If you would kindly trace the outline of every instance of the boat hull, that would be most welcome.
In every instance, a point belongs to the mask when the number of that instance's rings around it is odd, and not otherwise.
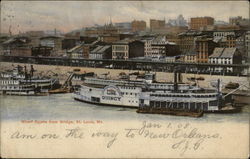
[[[140,109],[140,107],[137,111],[137,113],[152,114],[160,114],[169,115],[182,116],[195,117],[199,118],[197,117],[202,117],[203,115],[203,111],[192,111],[184,110],[164,109]]]
[[[104,106],[117,107],[134,108],[133,109],[139,108],[135,106],[121,105],[110,104],[104,103],[100,103],[96,102],[88,101],[74,97],[74,100],[86,103],[93,104],[100,106]]]
[[[20,92],[6,91],[0,91],[0,95],[4,95],[19,96],[45,96],[49,94],[45,92],[40,92],[38,93],[31,91],[29,93],[25,92]]]
[[[48,91],[50,95],[51,94],[59,94],[68,93],[72,93],[72,90],[70,89],[65,89],[59,88],[57,89],[53,89]]]

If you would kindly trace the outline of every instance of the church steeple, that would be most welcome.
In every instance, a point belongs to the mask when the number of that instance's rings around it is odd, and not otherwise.
[[[112,23],[112,19],[110,15],[110,21],[109,25],[112,26],[113,24]]]

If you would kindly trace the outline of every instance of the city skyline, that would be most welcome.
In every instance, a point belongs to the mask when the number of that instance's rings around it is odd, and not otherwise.
[[[159,1],[155,2],[149,1],[124,1],[120,2],[116,1],[48,1],[43,2],[39,1],[1,1],[1,33],[9,33],[9,27],[11,24],[11,30],[14,34],[31,30],[51,30],[55,28],[64,32],[91,26],[98,24],[102,25],[109,22],[111,17],[113,23],[120,22],[130,22],[134,20],[144,20],[149,27],[149,19],[166,19],[166,23],[170,19],[176,19],[179,14],[182,14],[185,19],[188,20],[192,17],[210,16],[218,20],[228,21],[229,17],[240,16],[244,18],[249,18],[249,5],[248,1],[208,1],[204,2],[196,1],[179,1],[175,2],[171,1]]]

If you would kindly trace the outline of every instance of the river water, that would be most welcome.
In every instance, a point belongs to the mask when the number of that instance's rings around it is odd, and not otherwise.
[[[116,107],[102,106],[94,105],[76,101],[72,98],[72,94],[68,93],[69,94],[55,94],[47,96],[0,96],[1,112],[1,120],[4,121],[36,120],[67,119],[76,120],[80,119],[83,120],[119,120],[142,121],[146,120],[155,121],[182,121],[199,122],[197,123],[203,122],[207,123],[212,122],[220,123],[221,122],[239,122],[247,124],[249,123],[249,118],[250,106],[248,105],[244,106],[241,113],[231,114],[204,114],[204,116],[200,118],[186,117],[165,115],[149,114],[140,114],[136,113],[136,109]]]

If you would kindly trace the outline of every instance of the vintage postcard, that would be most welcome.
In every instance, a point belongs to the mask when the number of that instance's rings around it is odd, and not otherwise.
[[[249,84],[250,38],[249,1],[23,1],[5,0],[1,2],[0,57],[0,158],[7,158],[238,158],[249,158],[249,129],[250,95]]]

